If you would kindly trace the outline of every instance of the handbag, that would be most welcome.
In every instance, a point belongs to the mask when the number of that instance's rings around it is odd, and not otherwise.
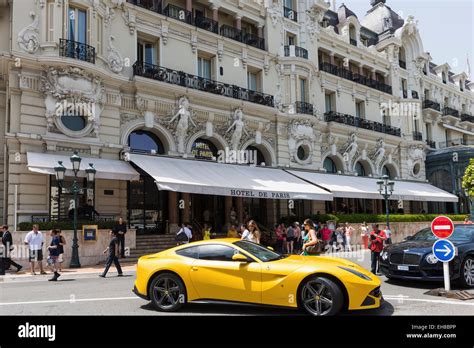
[[[319,239],[316,244],[309,246],[306,247],[305,250],[308,254],[312,255],[319,254],[323,251],[323,246],[321,241]]]

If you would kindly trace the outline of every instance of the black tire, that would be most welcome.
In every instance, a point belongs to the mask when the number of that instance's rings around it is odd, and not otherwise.
[[[464,260],[461,265],[460,272],[460,285],[464,288],[474,288],[474,257],[470,256],[469,256],[464,259]]]
[[[341,289],[335,282],[327,278],[314,276],[304,281],[299,290],[299,307],[305,311],[308,314],[315,316],[332,316],[338,314],[342,309],[344,301],[344,297]]]
[[[186,289],[184,284],[180,278],[174,274],[170,273],[161,273],[152,280],[149,289],[149,296],[154,306],[160,311],[169,312],[173,312],[178,310],[187,302]]]

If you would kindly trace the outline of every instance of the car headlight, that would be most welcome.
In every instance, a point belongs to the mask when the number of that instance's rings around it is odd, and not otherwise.
[[[338,267],[349,272],[365,280],[373,280],[370,277],[362,273],[357,271],[357,270],[347,267],[340,266]]]
[[[380,255],[382,259],[382,260],[386,261],[388,258],[388,252],[386,251],[382,251],[381,255]]]
[[[431,253],[426,256],[426,261],[430,264],[435,264],[439,261],[433,253]]]

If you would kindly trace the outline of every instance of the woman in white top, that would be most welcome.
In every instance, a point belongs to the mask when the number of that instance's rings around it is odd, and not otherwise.
[[[352,226],[347,222],[346,221],[345,228],[345,243],[346,251],[347,249],[350,253],[352,251],[351,242],[351,237],[353,233],[354,230]]]
[[[247,237],[247,241],[248,240],[255,243],[260,244],[260,238],[261,234],[255,221],[254,220],[250,220],[248,224],[248,227],[249,233]]]
[[[364,249],[368,249],[369,231],[368,227],[366,223],[367,222],[363,222],[361,226],[361,236],[364,248]]]

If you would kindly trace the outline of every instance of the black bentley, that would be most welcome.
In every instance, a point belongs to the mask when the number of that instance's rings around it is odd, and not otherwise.
[[[403,242],[391,245],[387,247],[381,252],[380,259],[380,267],[382,274],[389,278],[435,281],[443,281],[443,266],[432,253],[432,247],[437,238],[432,233],[430,228],[425,228],[414,235],[406,238]],[[453,242],[457,249],[457,254],[454,259],[450,262],[450,273],[451,279],[459,281],[460,285],[464,287],[474,287],[474,224],[467,224],[463,225],[456,225],[453,234],[449,239]]]

